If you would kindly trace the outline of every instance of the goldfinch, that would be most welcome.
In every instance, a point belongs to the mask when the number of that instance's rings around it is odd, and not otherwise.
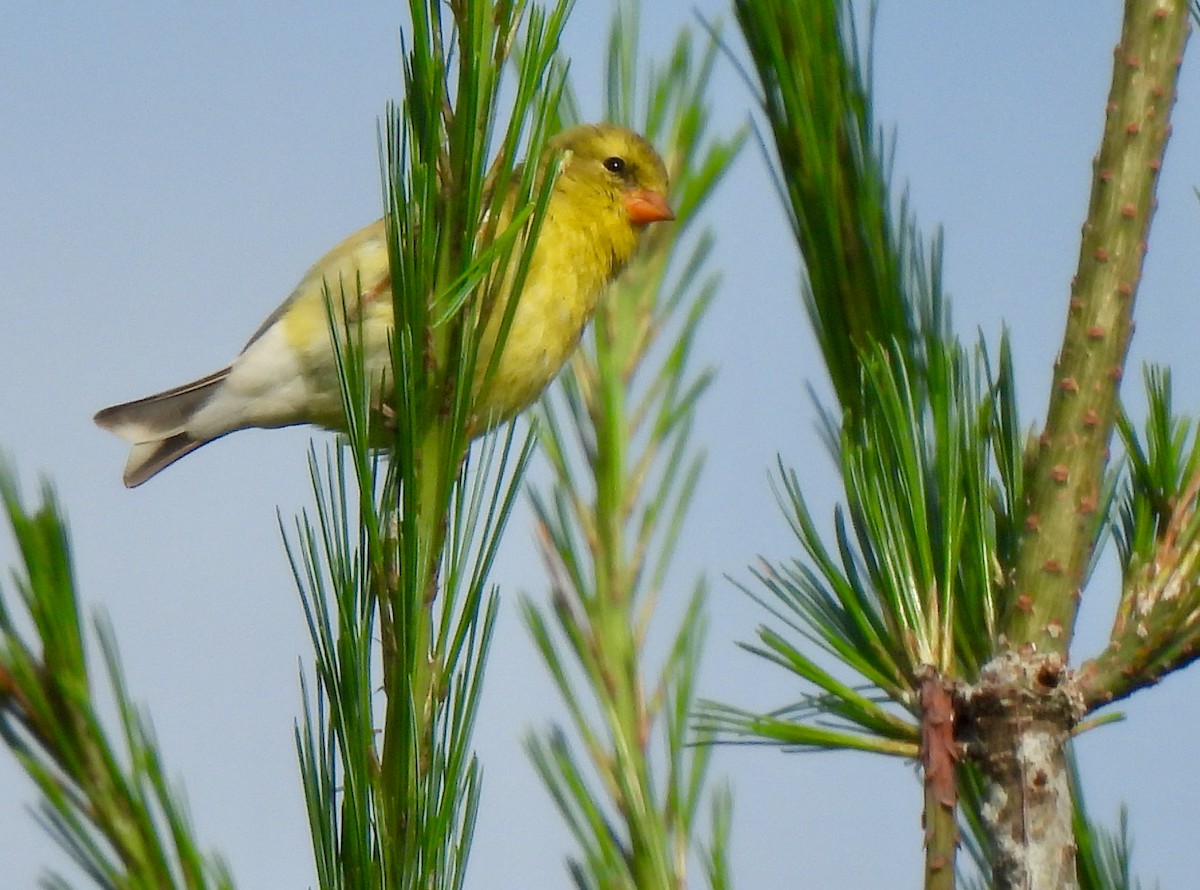
[[[345,310],[362,323],[364,360],[369,372],[384,380],[390,365],[388,342],[393,323],[386,227],[381,219],[346,238],[311,267],[288,298],[268,317],[230,366],[182,386],[99,411],[95,423],[132,444],[123,477],[126,487],[138,486],[177,460],[209,442],[236,430],[311,424],[336,430],[346,428],[334,351],[327,321],[325,287],[337,295],[340,283],[353,303]],[[662,159],[642,136],[621,127],[603,124],[571,127],[553,137],[543,163],[560,157],[560,168],[496,369],[485,387],[481,376],[490,364],[498,333],[498,315],[485,327],[476,364],[474,434],[480,434],[514,416],[535,400],[560,371],[594,312],[603,290],[632,256],[641,231],[651,223],[675,218],[666,200],[668,180]]]

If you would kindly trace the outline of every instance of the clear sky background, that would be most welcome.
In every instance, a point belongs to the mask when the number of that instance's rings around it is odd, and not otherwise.
[[[51,475],[71,519],[78,582],[88,608],[104,608],[116,629],[131,688],[150,710],[171,772],[185,784],[199,838],[226,856],[242,888],[311,887],[314,877],[291,732],[299,707],[297,667],[309,644],[275,521],[308,505],[307,430],[243,433],[205,449],[133,493],[119,484],[125,446],[90,423],[96,408],[183,382],[224,364],[322,251],[381,212],[375,122],[399,89],[400,3],[49,4],[10,0],[0,14],[0,440],[30,484],[38,471]],[[945,278],[961,335],[1012,328],[1025,424],[1040,421],[1073,271],[1120,17],[1119,3],[931,3],[882,3],[876,42],[878,120],[898,129],[897,180],[907,184],[923,227],[946,226]],[[700,337],[699,356],[720,370],[697,426],[709,461],[680,550],[677,596],[666,596],[661,620],[670,627],[695,572],[713,580],[702,695],[764,709],[793,701],[799,690],[779,671],[737,650],[764,616],[733,584],[760,553],[777,559],[797,553],[768,487],[776,454],[802,470],[815,504],[832,505],[835,490],[804,383],[825,384],[798,297],[798,259],[760,157],[751,146],[706,211],[725,285]],[[850,888],[920,886],[920,788],[912,765],[858,754],[796,755],[745,747],[718,751],[713,771],[734,784],[733,868],[738,886]],[[495,575],[504,601],[476,735],[486,783],[468,884],[472,889],[566,887],[563,859],[572,844],[526,760],[520,738],[560,714],[515,608],[516,593],[545,590],[526,511],[512,521]],[[1088,735],[1080,746],[1091,811],[1113,824],[1120,801],[1130,804],[1138,872],[1171,888],[1194,886],[1199,672],[1172,678],[1126,705],[1129,721]],[[1125,390],[1132,394],[1150,357],[1175,367],[1178,405],[1200,409],[1199,283],[1200,71],[1193,57],[1185,65]],[[43,865],[65,861],[22,808],[35,799],[31,784],[0,756],[0,886],[30,888]],[[599,114],[607,0],[580,0],[564,43],[587,115]],[[1103,645],[1115,596],[1112,551],[1087,594],[1075,661]],[[724,60],[715,74],[713,129],[730,132],[750,113],[750,94]],[[647,14],[643,50],[661,56],[681,25],[694,23],[692,3],[656,2]],[[729,16],[716,0],[695,3],[706,17]],[[11,563],[12,543],[2,540],[0,563]]]

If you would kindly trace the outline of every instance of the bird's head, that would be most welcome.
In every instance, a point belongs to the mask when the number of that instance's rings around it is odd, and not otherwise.
[[[655,221],[673,220],[675,216],[667,202],[668,178],[664,163],[651,144],[641,136],[630,130],[610,124],[594,124],[573,127],[554,136],[549,143],[551,149],[561,152],[562,160],[560,178],[599,191],[608,198],[607,204],[622,211],[631,225],[639,228]]]

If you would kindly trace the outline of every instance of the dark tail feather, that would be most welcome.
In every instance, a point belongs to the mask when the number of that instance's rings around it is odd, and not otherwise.
[[[185,431],[158,441],[135,444],[131,449],[123,475],[124,484],[129,488],[137,487],[176,461],[212,440],[191,438]]]
[[[227,378],[230,368],[226,368],[188,384],[133,401],[105,408],[96,414],[94,420],[101,427],[134,444],[155,442],[182,432],[191,418],[211,397],[216,388]]]
[[[95,415],[95,423],[132,444],[123,476],[125,485],[131,488],[141,484],[177,460],[212,439],[194,437],[187,432],[187,427],[196,413],[205,405],[228,376],[230,369],[226,368],[191,383],[141,399],[105,408]]]

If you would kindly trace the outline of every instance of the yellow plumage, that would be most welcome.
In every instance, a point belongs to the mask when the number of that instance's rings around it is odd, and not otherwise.
[[[346,238],[309,269],[288,299],[266,320],[231,366],[184,386],[100,411],[95,422],[132,443],[123,481],[135,487],[192,450],[230,432],[251,427],[277,427],[307,423],[340,430],[345,424],[324,298],[325,288],[355,299],[346,309],[362,321],[364,354],[371,379],[381,379],[389,371],[388,339],[393,326],[386,230],[382,219]],[[633,132],[607,124],[568,129],[550,141],[562,161],[530,265],[497,366],[483,390],[482,372],[489,366],[497,339],[500,313],[485,328],[476,365],[474,433],[480,433],[525,409],[555,377],[578,342],[604,288],[633,254],[641,228],[654,221],[674,218],[665,200],[667,181],[664,165],[649,143]]]

